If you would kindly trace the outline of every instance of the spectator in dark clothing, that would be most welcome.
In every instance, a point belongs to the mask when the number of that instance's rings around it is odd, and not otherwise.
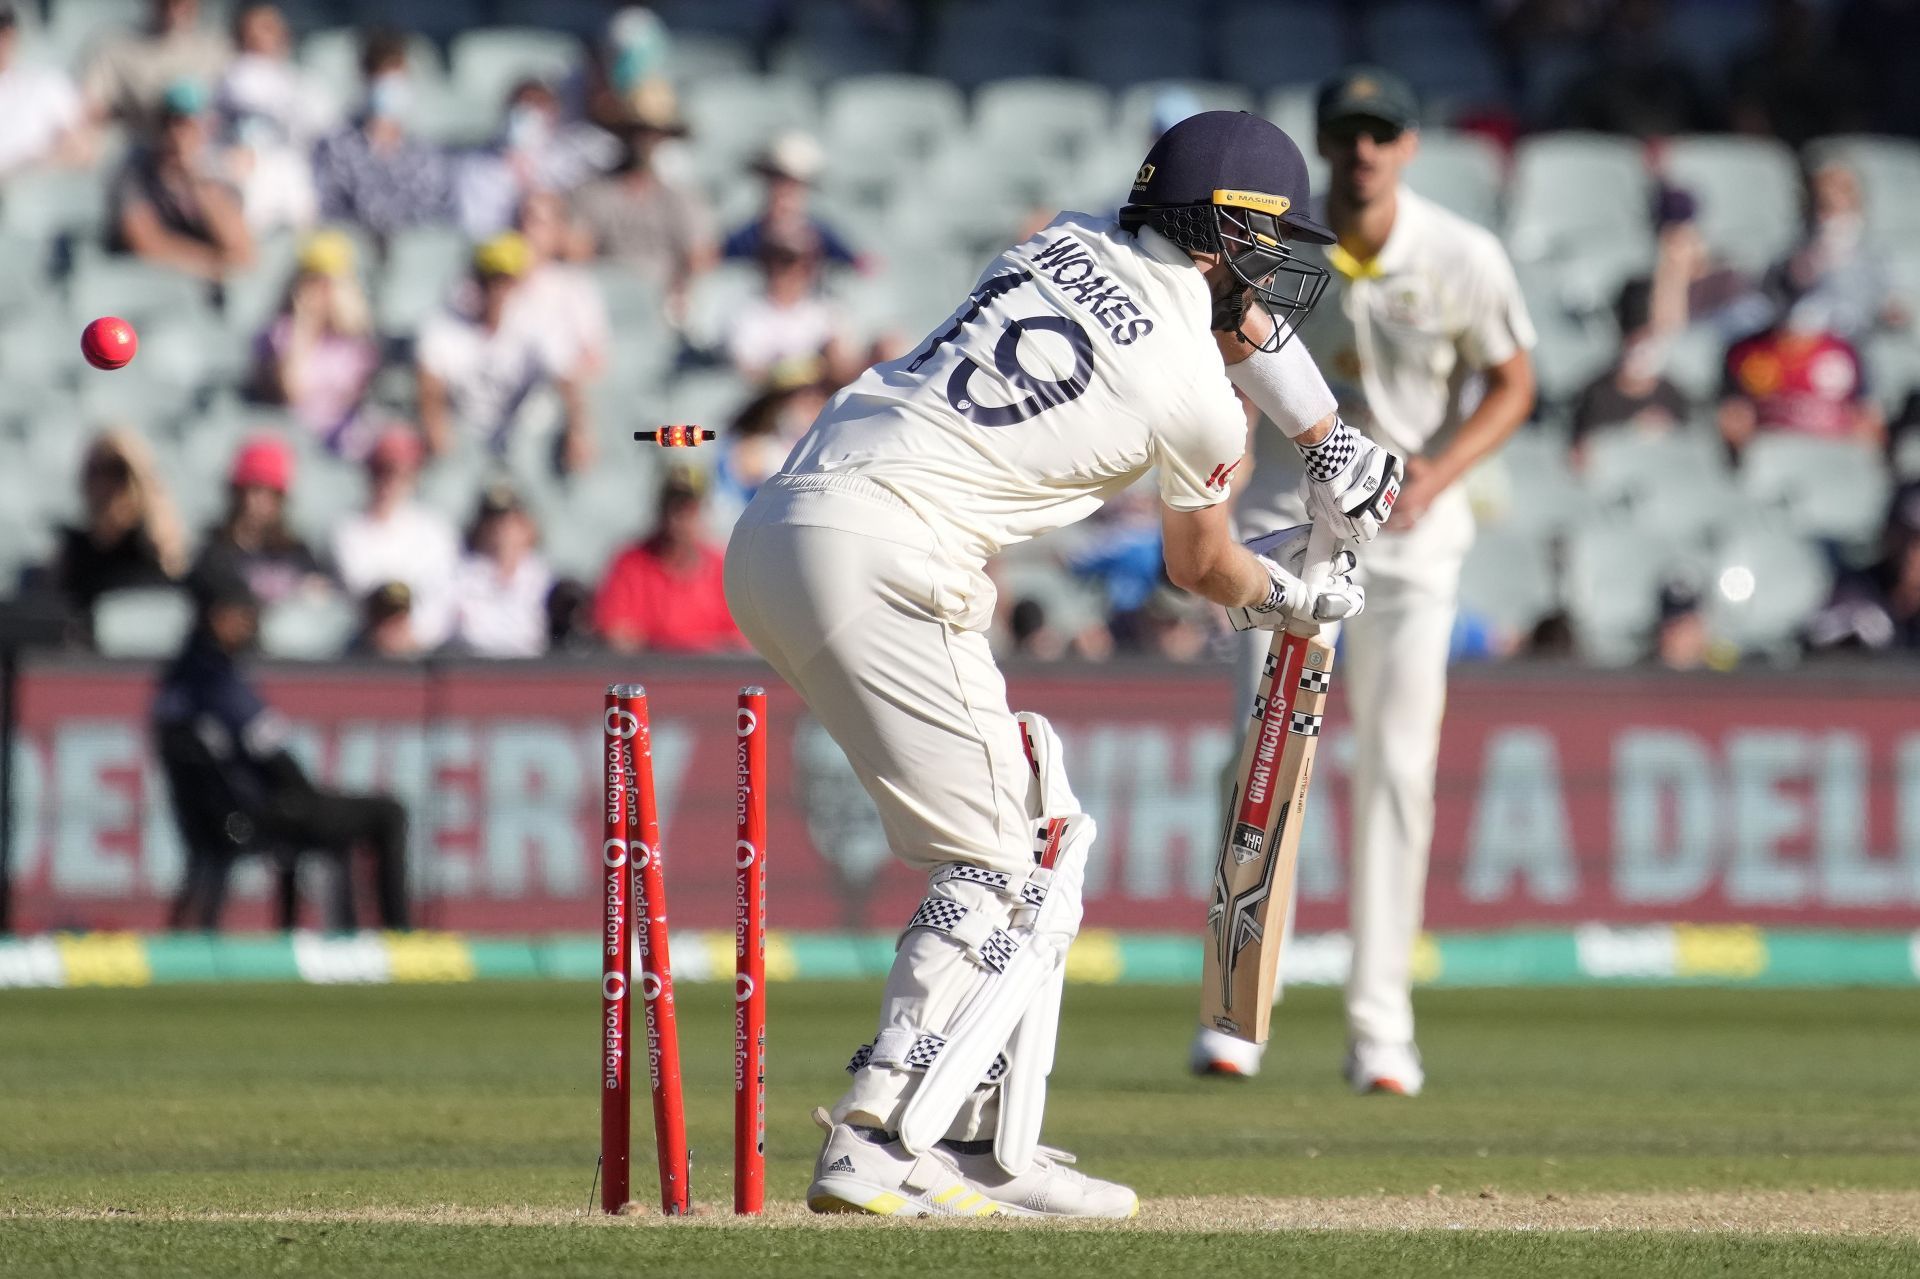
[[[452,221],[454,212],[453,167],[444,150],[411,136],[404,124],[413,103],[405,38],[393,31],[377,31],[369,35],[361,55],[366,87],[361,113],[350,127],[323,140],[316,149],[314,160],[322,219],[354,223],[383,238],[411,226]]]
[[[1645,139],[1693,131],[1708,125],[1704,95],[1690,67],[1666,51],[1663,29],[1664,14],[1659,0],[1620,0],[1600,36],[1596,64],[1569,87],[1559,113],[1559,127],[1627,134]]]
[[[185,538],[173,508],[159,481],[145,442],[132,432],[115,429],[100,434],[87,449],[80,474],[85,518],[81,524],[61,529],[54,584],[78,615],[85,617],[102,594],[114,590],[171,585],[184,572],[187,563]]]
[[[1865,117],[1857,71],[1836,55],[1821,26],[1816,6],[1805,0],[1771,0],[1769,29],[1759,44],[1734,59],[1729,76],[1732,123],[1736,130],[1761,136],[1776,136],[1797,148],[1813,138],[1864,129]]]
[[[1685,395],[1663,375],[1664,342],[1651,323],[1651,284],[1638,279],[1623,286],[1615,308],[1623,339],[1622,348],[1613,366],[1581,392],[1573,414],[1571,443],[1577,452],[1585,440],[1599,429],[1623,426],[1650,433],[1664,433],[1683,426],[1691,409]]]
[[[1808,646],[1815,651],[1902,649],[1920,653],[1920,480],[1904,484],[1894,495],[1883,535],[1883,557],[1866,570],[1847,573],[1836,583],[1832,598],[1809,625]]]
[[[723,242],[723,258],[757,263],[767,240],[793,240],[796,231],[809,235],[818,246],[824,264],[865,269],[863,260],[831,225],[811,213],[808,202],[825,159],[818,143],[807,133],[792,131],[776,136],[750,166],[764,183],[764,203],[756,217],[733,230]]]
[[[257,635],[259,603],[240,575],[214,570],[195,580],[196,624],[181,653],[163,674],[153,707],[153,725],[172,779],[176,814],[191,854],[188,877],[175,908],[175,924],[216,925],[230,864],[239,854],[271,848],[328,853],[350,867],[352,852],[364,848],[374,862],[380,920],[390,930],[410,927],[405,874],[407,816],[403,807],[389,796],[352,794],[316,787],[288,749],[289,727],[249,683],[237,664]],[[225,840],[214,847],[209,831]]]
[[[204,89],[184,81],[171,87],[165,96],[158,133],[153,143],[134,152],[114,184],[110,198],[112,247],[162,266],[213,281],[252,266],[255,251],[238,192],[220,171],[218,157],[209,140]]]
[[[210,531],[193,574],[196,578],[214,572],[240,575],[263,603],[279,603],[301,593],[329,590],[315,553],[286,526],[286,503],[293,477],[293,457],[288,445],[275,437],[263,436],[245,443],[235,456],[230,473],[228,508],[219,525]]]

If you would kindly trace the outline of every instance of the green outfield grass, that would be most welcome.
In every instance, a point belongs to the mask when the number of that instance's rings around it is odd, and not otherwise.
[[[594,988],[504,983],[364,988],[225,987],[0,992],[0,1270],[8,1274],[583,1274],[625,1270],[678,1275],[1045,1274],[1459,1274],[1785,1272],[1915,1273],[1917,1228],[1841,1238],[1696,1229],[1649,1212],[1646,1231],[1483,1230],[1486,1208],[1622,1196],[1651,1205],[1725,1191],[1920,1195],[1920,992],[1630,991],[1430,992],[1421,1002],[1430,1094],[1415,1101],[1347,1096],[1336,1076],[1343,1036],[1336,997],[1316,990],[1289,999],[1265,1076],[1252,1082],[1197,1081],[1183,1074],[1193,992],[1169,988],[1070,988],[1047,1139],[1078,1151],[1088,1171],[1132,1182],[1148,1201],[1138,1226],[1062,1232],[803,1220],[795,1211],[819,1140],[806,1112],[839,1092],[846,1054],[869,1033],[875,989],[855,984],[775,986],[770,1002],[769,1195],[787,1205],[771,1221],[736,1230],[717,1220],[730,1197],[731,1006],[720,984],[680,992],[700,1223],[605,1222],[585,1211],[597,1145]],[[1379,1198],[1365,1229],[1264,1230],[1242,1210],[1228,1231],[1205,1231],[1214,1208],[1194,1196]],[[1392,1228],[1401,1197],[1459,1205],[1466,1229]],[[635,1197],[652,1201],[652,1154],[643,1093],[636,1108]],[[1831,1230],[1859,1230],[1839,1197]]]

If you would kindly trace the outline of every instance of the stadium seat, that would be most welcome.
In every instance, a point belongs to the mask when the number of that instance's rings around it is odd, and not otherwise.
[[[1534,360],[1541,399],[1553,404],[1569,400],[1609,366],[1618,348],[1618,335],[1612,316],[1592,298],[1568,298],[1563,291],[1564,277],[1562,270],[1546,264],[1521,262],[1516,267],[1517,277],[1538,337]]]
[[[1585,496],[1568,467],[1565,441],[1554,431],[1525,427],[1482,466],[1492,480],[1488,486],[1496,496],[1488,503],[1495,508],[1488,524],[1531,536],[1547,537],[1565,530],[1582,516],[1586,507]]]
[[[811,83],[793,76],[744,76],[720,78],[689,86],[682,105],[691,128],[693,146],[737,167],[773,134],[788,129],[814,129],[817,111],[817,95]]]
[[[1628,665],[1643,655],[1655,624],[1661,586],[1681,563],[1680,551],[1664,539],[1631,525],[1596,523],[1576,528],[1568,543],[1564,584],[1566,604],[1583,657],[1603,665]]]
[[[1584,442],[1583,486],[1598,518],[1624,521],[1678,543],[1696,542],[1731,515],[1739,501],[1729,474],[1723,446],[1716,435],[1684,428],[1655,436],[1625,425],[1603,429]]]
[[[1784,144],[1773,139],[1693,135],[1670,139],[1663,154],[1667,182],[1690,191],[1699,202],[1698,226],[1707,243],[1731,264],[1752,272],[1762,272],[1790,250],[1801,229],[1801,180],[1793,152]]]
[[[1501,179],[1501,158],[1495,146],[1478,135],[1439,128],[1422,130],[1418,155],[1405,174],[1409,187],[1481,226],[1496,230],[1499,225],[1499,195]]]
[[[128,368],[110,373],[90,371],[82,377],[79,389],[79,404],[82,414],[90,422],[128,426],[149,434],[172,432],[193,403],[193,389],[160,379],[137,362]]]
[[[263,609],[260,623],[259,642],[262,655],[272,658],[292,660],[325,661],[341,656],[357,631],[360,617],[352,602],[339,595],[330,593],[321,595],[303,594]]]
[[[1341,16],[1336,6],[1311,3],[1284,2],[1280,3],[1241,3],[1229,11],[1215,26],[1214,48],[1222,77],[1261,91],[1278,85],[1315,83],[1332,69],[1350,61]]]
[[[1727,342],[1723,334],[1708,325],[1692,325],[1674,335],[1668,342],[1663,373],[1692,403],[1703,409],[1709,409],[1718,403],[1723,387]]]
[[[143,0],[52,0],[47,6],[50,18],[40,39],[46,51],[67,67],[76,67],[108,38],[121,30],[139,30],[147,20],[150,5]]]
[[[206,281],[132,257],[89,250],[77,255],[68,291],[70,307],[75,317],[118,315],[140,326],[152,318],[197,313],[213,314]]]
[[[450,81],[472,102],[495,104],[496,111],[516,82],[531,78],[557,84],[579,62],[581,50],[574,36],[555,31],[532,28],[488,28],[463,32],[454,38],[450,50]]]
[[[1651,242],[1650,215],[1651,186],[1637,143],[1624,138],[1588,133],[1549,133],[1526,138],[1517,145],[1508,194],[1507,241],[1509,252],[1519,261],[1571,257],[1609,244],[1647,245]]]
[[[1862,354],[1867,367],[1869,388],[1888,416],[1897,415],[1911,392],[1920,389],[1920,346],[1910,331],[1878,333],[1864,340]]]
[[[179,650],[192,624],[193,608],[185,592],[170,588],[111,591],[100,597],[93,609],[94,643],[103,657],[156,660],[168,658]]]
[[[1526,632],[1557,606],[1557,591],[1547,545],[1539,537],[1507,528],[1497,527],[1480,531],[1463,566],[1459,590],[1461,605],[1514,631]]]
[[[366,483],[364,474],[358,466],[312,447],[310,435],[301,446],[296,477],[288,502],[289,524],[313,545],[329,545],[334,527],[364,501]]]
[[[600,581],[617,551],[651,531],[656,511],[659,462],[639,446],[630,446],[591,471],[528,496],[542,530],[542,553],[557,576],[570,577],[592,584]]]
[[[236,384],[243,379],[251,364],[251,345],[237,341],[214,314],[197,311],[174,317],[161,316],[142,332],[138,359],[142,374],[181,388],[197,389]]]
[[[1758,521],[1726,529],[1715,544],[1702,606],[1712,635],[1744,653],[1787,655],[1815,610],[1827,600],[1832,576],[1822,556],[1802,539],[1770,523]]]
[[[1870,238],[1891,251],[1909,246],[1920,239],[1920,140],[1870,135],[1842,135],[1816,140],[1804,149],[1810,167],[1832,161],[1849,164],[1860,180]]]
[[[693,370],[682,374],[666,386],[659,421],[702,425],[720,429],[753,397],[753,389],[730,367]]]
[[[998,80],[981,86],[974,95],[973,139],[984,147],[1030,150],[1049,156],[1077,156],[1112,126],[1113,104],[1110,94],[1100,85],[1058,77]]]
[[[445,304],[464,267],[468,252],[465,237],[451,227],[418,227],[399,232],[391,242],[385,268],[379,278],[376,308],[380,331],[390,334],[410,333]]]
[[[893,209],[900,240],[922,243],[940,242],[974,257],[980,265],[1014,242],[1022,224],[1038,211],[1036,188],[1005,173],[992,173],[992,180],[983,181],[981,167],[997,158],[967,148],[953,148],[934,158],[919,182],[901,195]]]
[[[88,368],[80,354],[78,330],[63,320],[52,323],[45,315],[37,320],[9,306],[5,328],[0,328],[0,383],[4,383],[8,394],[0,394],[0,414],[6,413],[14,389],[24,385],[70,386],[78,374]]]
[[[94,171],[47,169],[10,175],[0,189],[0,229],[29,241],[44,242],[63,235],[86,240],[97,240],[105,233],[108,211],[107,177],[104,170]]]
[[[823,142],[837,167],[857,161],[862,168],[877,164],[897,164],[965,134],[965,104],[960,92],[951,84],[927,77],[904,75],[853,76],[834,85],[825,94],[822,118]]]
[[[1254,110],[1256,105],[1251,94],[1240,85],[1208,81],[1165,79],[1134,84],[1120,94],[1115,131],[1115,144],[1131,143],[1130,149],[1142,154],[1153,139],[1151,129],[1155,107],[1162,94],[1170,90],[1184,91],[1196,99],[1201,110]]]
[[[313,32],[300,43],[298,61],[322,80],[340,102],[357,105],[362,95],[362,75],[360,67],[362,32],[350,26]],[[407,42],[410,72],[420,84],[437,84],[445,75],[438,45],[425,36],[412,33]]]
[[[1858,548],[1870,547],[1879,534],[1892,484],[1879,452],[1862,444],[1779,433],[1762,433],[1744,449],[1739,476],[1742,491],[1758,507],[1781,514],[1785,527],[1804,537],[1829,540]]]
[[[730,77],[751,74],[755,68],[752,50],[736,39],[721,34],[685,32],[674,34],[669,70],[675,82],[684,87],[717,77]]]

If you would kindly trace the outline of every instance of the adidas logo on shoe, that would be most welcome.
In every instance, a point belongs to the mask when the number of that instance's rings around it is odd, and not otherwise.
[[[849,1173],[855,1170],[851,1157],[843,1155],[832,1163],[825,1171],[832,1173]]]

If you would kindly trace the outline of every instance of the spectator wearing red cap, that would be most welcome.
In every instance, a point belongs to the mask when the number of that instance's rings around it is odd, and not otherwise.
[[[403,583],[410,591],[412,630],[422,648],[434,649],[448,639],[453,625],[452,587],[458,561],[458,542],[452,525],[442,517],[412,500],[424,451],[416,432],[396,426],[383,435],[367,458],[369,493],[366,509],[344,520],[335,530],[332,549],[335,567],[343,586],[358,599],[391,582]]]
[[[294,458],[288,445],[278,437],[262,435],[249,440],[236,453],[230,470],[228,505],[220,523],[210,531],[194,570],[196,577],[211,574],[239,575],[263,604],[275,604],[303,592],[323,592],[330,589],[315,553],[286,525],[286,507],[294,473]]]
[[[658,525],[652,535],[618,556],[602,583],[595,607],[595,626],[609,646],[620,652],[643,650],[688,653],[730,652],[747,647],[733,621],[723,594],[723,549],[708,540],[703,524],[704,474],[680,469],[669,476],[661,494]]]

